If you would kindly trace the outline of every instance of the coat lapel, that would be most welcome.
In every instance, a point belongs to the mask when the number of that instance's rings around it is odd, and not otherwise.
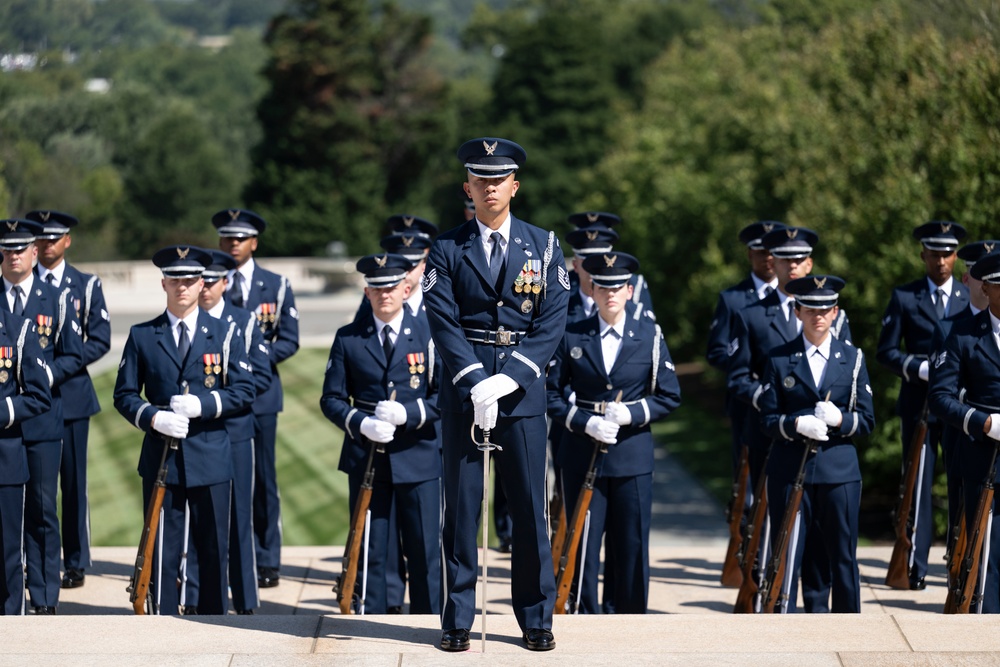
[[[831,341],[830,355],[823,378],[819,393],[821,397],[825,398],[830,389],[846,371],[847,357],[843,350],[843,345],[837,338]]]
[[[373,314],[369,313],[368,318],[368,324],[365,330],[365,348],[375,361],[381,368],[387,368],[387,362],[383,350]]]
[[[521,222],[517,219],[512,217],[510,236],[508,240],[506,263],[500,285],[500,291],[505,293],[508,289],[513,290],[514,282],[528,259],[542,259],[532,247],[530,241],[522,228]],[[541,276],[535,276],[539,281]]]
[[[961,283],[957,280],[953,280],[953,286],[952,293],[949,298],[946,316],[957,314],[965,310],[969,304],[969,298],[968,289]]]
[[[812,374],[811,368],[805,354],[805,345],[800,337],[795,345],[796,350],[793,354],[791,361],[791,375],[795,378],[797,382],[808,388],[808,391],[816,397],[820,393],[815,384]]]
[[[467,222],[465,229],[462,233],[458,235],[460,239],[464,235],[467,239],[463,245],[463,258],[476,272],[480,276],[484,283],[492,288],[487,258],[481,241],[477,222],[474,219]]]
[[[924,316],[932,322],[936,322],[938,318],[931,295],[927,288],[926,281],[921,290],[917,292],[916,296],[917,308],[922,312]]]
[[[976,346],[980,352],[996,366],[1000,369],[1000,352],[993,336],[990,322],[988,315],[984,325],[980,327],[980,334]]]
[[[222,341],[215,341],[212,329],[208,326],[210,315],[200,309],[191,346],[184,364],[184,371],[196,367],[201,371],[204,366],[203,355],[210,353],[222,355]]]
[[[179,353],[173,337],[173,333],[167,315],[164,313],[157,324],[156,331],[159,346],[166,354],[169,359],[171,359],[175,366],[179,369],[180,365]]]
[[[589,360],[600,377],[607,378],[608,374],[605,370],[601,340],[600,321],[596,315],[591,317],[592,325],[588,332],[588,337],[581,341],[585,352],[585,357]]]
[[[630,328],[630,321],[627,319],[625,327],[625,334],[622,340],[617,357],[611,371],[612,376],[635,354],[643,347],[641,335],[636,334],[633,328]]]

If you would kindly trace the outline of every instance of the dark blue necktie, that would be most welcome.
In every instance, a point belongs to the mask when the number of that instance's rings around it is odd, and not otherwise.
[[[945,293],[943,289],[939,288],[936,291],[935,308],[936,314],[938,319],[943,319],[945,312],[944,297]]]
[[[391,358],[394,347],[394,345],[391,339],[391,327],[385,326],[383,329],[383,342],[382,346],[387,365]]]
[[[234,277],[234,284],[230,291],[230,301],[233,305],[241,308],[244,307],[244,303],[243,286],[244,278],[243,274],[236,270]]]
[[[182,321],[180,321],[177,326],[178,330],[178,347],[179,357],[182,362],[185,360],[190,348],[190,340],[188,336],[186,324]]]
[[[12,311],[13,315],[23,316],[24,306],[21,297],[23,290],[19,285],[16,285],[11,289],[14,296],[13,302]]]
[[[502,238],[499,232],[493,232],[490,237],[493,243],[490,258],[490,268],[492,283],[495,287],[500,275],[503,263],[503,254],[501,246],[501,242]]]

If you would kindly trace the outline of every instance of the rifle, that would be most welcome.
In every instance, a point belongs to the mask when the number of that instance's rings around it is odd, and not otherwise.
[[[912,437],[900,486],[898,503],[895,513],[895,531],[896,537],[884,584],[894,589],[909,590],[909,554],[912,547],[912,542],[909,534],[912,528],[913,518],[912,506],[919,471],[921,455],[924,445],[927,432],[928,402],[925,400],[918,423]]]
[[[797,519],[803,493],[806,463],[810,455],[815,453],[818,447],[818,441],[807,439],[799,470],[796,476],[793,487],[783,518],[777,544],[768,567],[767,574],[761,588],[762,606],[762,612],[773,613],[776,604],[783,596],[781,589],[785,578],[789,556],[794,557],[794,553],[789,554],[791,535]]]
[[[179,443],[178,438],[166,437],[160,464],[152,493],[147,507],[133,572],[126,590],[130,595],[130,601],[136,615],[156,614],[158,607],[153,601],[149,591],[154,547],[155,543],[154,539],[158,530],[161,510],[165,494],[168,465],[167,461],[169,452],[178,449]],[[182,392],[188,394],[189,387],[187,381],[182,381]]]
[[[560,555],[556,569],[556,584],[557,592],[554,613],[559,614],[565,614],[570,591],[574,580],[577,556],[580,540],[596,480],[598,455],[607,451],[607,445],[595,440],[589,467],[578,499],[573,514],[572,519],[567,526],[566,547]]]
[[[980,573],[980,560],[985,542],[988,538],[992,521],[992,509],[994,493],[994,481],[997,469],[998,452],[1000,452],[1000,441],[996,441],[988,474],[984,481],[975,516],[971,526],[972,530],[967,539],[967,545],[954,593],[955,603],[955,613],[969,613],[973,597],[973,590]],[[985,579],[985,572],[981,575]]]
[[[362,606],[363,600],[356,595],[357,572],[372,494],[374,477],[374,457],[376,452],[384,452],[384,447],[381,443],[371,442],[363,478],[351,519],[350,529],[342,561],[342,574],[334,583],[332,590],[336,594],[341,614],[351,614],[355,601]],[[396,393],[394,389],[389,400],[395,400]]]
[[[727,519],[729,528],[730,538],[719,583],[727,587],[738,587],[742,586],[743,574],[738,557],[743,540],[742,528],[743,510],[746,501],[749,473],[748,448],[744,443],[741,448],[740,461],[732,488],[732,495],[727,512]]]
[[[558,563],[565,545],[567,517],[563,500],[563,493],[561,487],[561,481],[557,476],[556,481],[556,488],[550,502],[550,524],[554,522],[552,537],[552,555],[554,567],[554,574],[558,574]]]
[[[764,526],[767,520],[766,471],[771,449],[769,449],[754,490],[754,501],[750,513],[750,519],[747,525],[747,539],[742,542],[738,556],[743,576],[734,609],[734,613],[754,613],[756,609],[755,601],[759,593],[760,583],[754,573],[761,542],[767,539],[763,538]]]
[[[943,614],[956,614],[955,588],[958,584],[963,556],[967,547],[967,535],[963,493],[959,500],[958,522],[952,529],[952,534],[946,558],[947,578],[948,589]]]

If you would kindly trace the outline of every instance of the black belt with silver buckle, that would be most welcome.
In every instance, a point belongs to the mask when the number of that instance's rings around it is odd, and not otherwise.
[[[473,343],[485,344],[499,346],[509,346],[516,345],[527,336],[527,332],[519,331],[510,331],[506,330],[501,327],[497,331],[466,328],[463,328],[467,341]]]
[[[577,398],[575,400],[575,405],[578,407],[591,412],[602,415],[606,413],[606,406],[613,401],[602,401],[598,402]],[[622,405],[629,405],[639,402],[637,401],[630,401],[626,402],[621,402]]]

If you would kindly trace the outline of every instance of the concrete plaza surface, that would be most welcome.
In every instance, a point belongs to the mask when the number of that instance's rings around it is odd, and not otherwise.
[[[609,665],[622,660],[631,665],[1000,665],[1000,617],[941,615],[945,591],[941,549],[934,549],[927,591],[892,591],[882,584],[891,547],[861,547],[863,591],[861,615],[738,616],[729,613],[737,592],[717,584],[725,543],[705,543],[700,546],[656,546],[651,553],[650,615],[643,616],[557,616],[553,622],[557,649],[540,655],[524,650],[509,601],[510,556],[490,550],[486,656],[482,655],[479,615],[473,627],[471,650],[454,656],[436,649],[441,630],[436,616],[340,616],[330,585],[340,570],[341,547],[286,547],[280,586],[262,591],[263,605],[254,616],[133,617],[125,590],[136,551],[130,547],[97,548],[85,587],[63,591],[57,617],[6,617],[1,620],[0,666],[32,664],[83,666],[99,665],[270,666],[347,665],[384,666],[489,663],[497,666],[537,664]]]

